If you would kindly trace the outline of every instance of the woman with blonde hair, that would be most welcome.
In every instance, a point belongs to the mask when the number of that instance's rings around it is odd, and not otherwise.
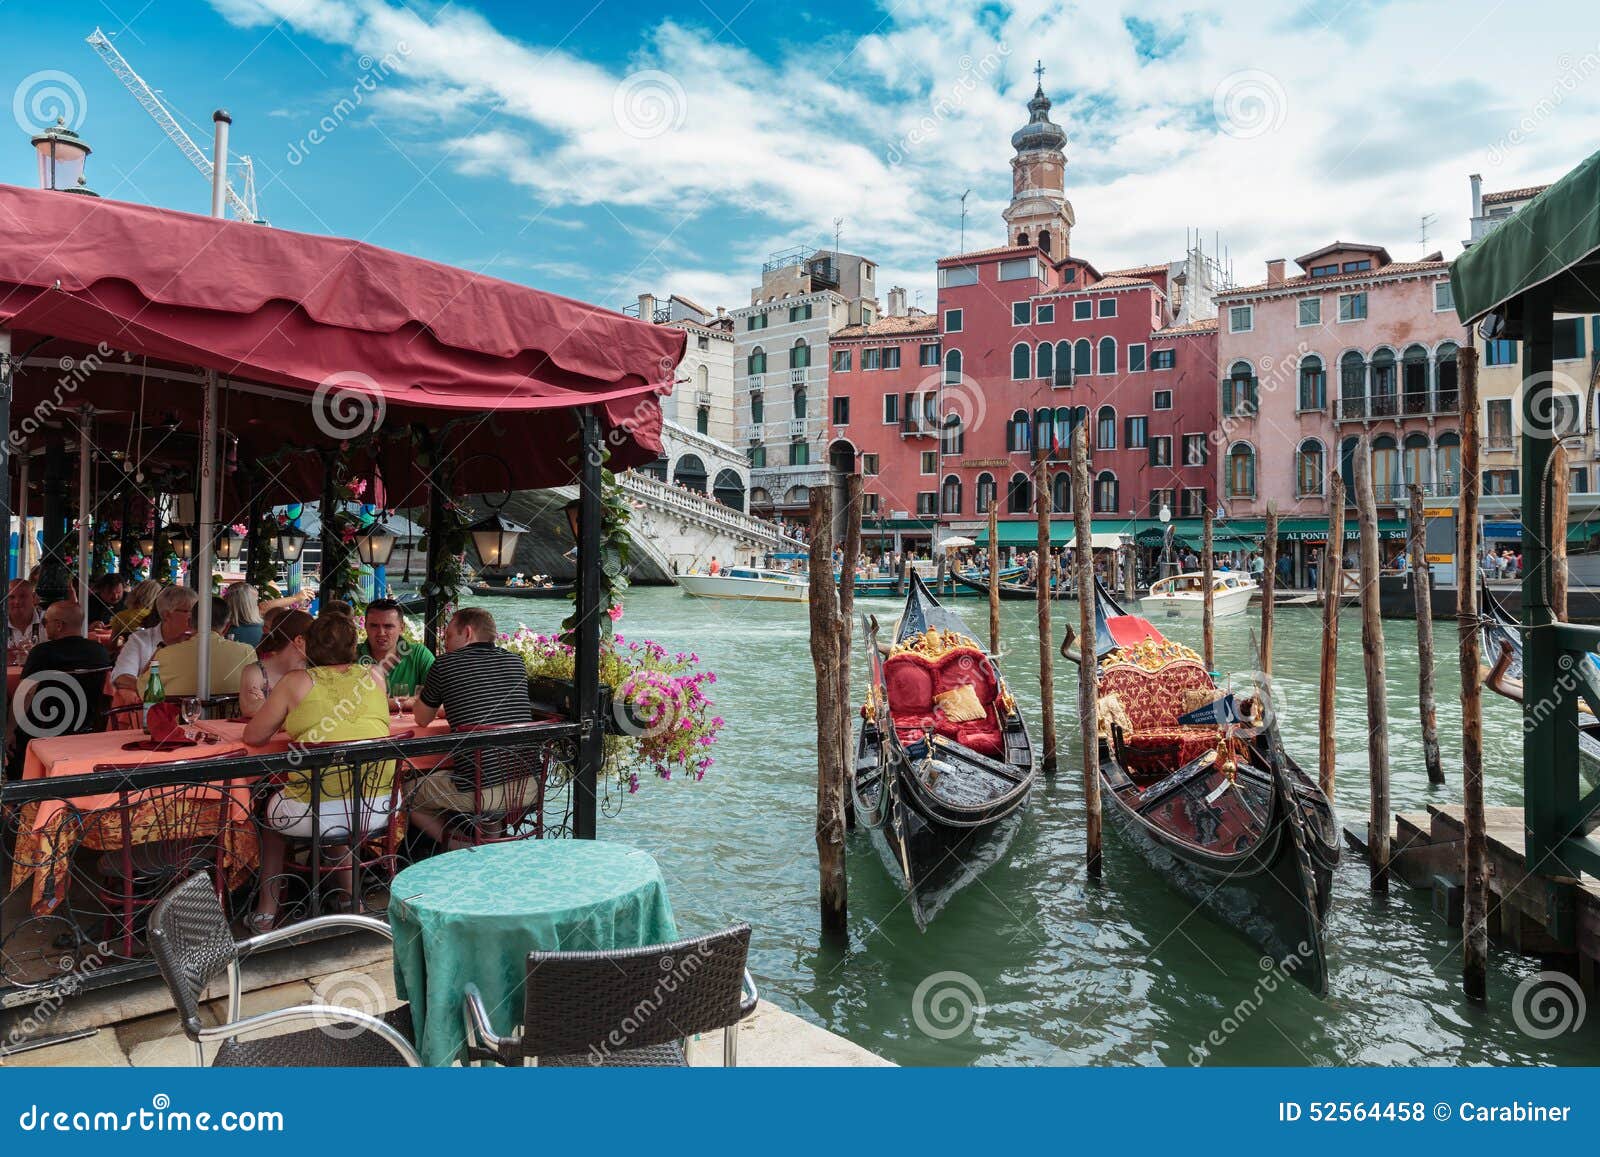
[[[124,608],[113,615],[110,623],[114,637],[128,634],[150,624],[155,601],[163,588],[161,583],[153,578],[148,578],[135,585],[126,597]]]

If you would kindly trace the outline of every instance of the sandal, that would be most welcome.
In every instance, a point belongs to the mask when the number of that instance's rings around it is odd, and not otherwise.
[[[246,927],[254,934],[264,934],[273,930],[277,923],[279,918],[277,914],[262,913],[258,912],[249,916],[245,922]]]

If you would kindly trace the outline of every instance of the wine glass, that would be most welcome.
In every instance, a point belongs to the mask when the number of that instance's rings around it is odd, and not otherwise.
[[[183,725],[186,737],[192,740],[196,737],[197,726],[204,718],[204,710],[202,700],[195,696],[185,696],[180,699],[179,704],[180,719]]]

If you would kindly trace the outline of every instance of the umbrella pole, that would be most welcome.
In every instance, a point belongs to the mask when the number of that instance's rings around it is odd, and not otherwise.
[[[79,449],[77,573],[78,601],[84,613],[80,631],[83,636],[87,637],[89,614],[89,583],[91,571],[90,552],[93,539],[91,528],[93,516],[91,505],[92,408],[86,405],[79,413],[80,444]]]
[[[210,633],[212,629],[211,596],[215,509],[215,481],[217,473],[215,424],[218,394],[217,372],[213,370],[207,373],[201,429],[201,448],[198,529],[195,556],[195,588],[199,597],[196,616],[196,635],[201,640],[197,654],[196,689],[201,701],[211,697],[210,661]]]

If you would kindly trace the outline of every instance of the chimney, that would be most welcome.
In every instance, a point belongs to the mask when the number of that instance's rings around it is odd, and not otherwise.
[[[1471,191],[1471,201],[1472,217],[1477,218],[1482,216],[1482,180],[1481,175],[1476,173],[1469,176]]]
[[[653,323],[656,305],[654,295],[650,293],[640,293],[638,297],[639,319],[647,323]]]
[[[716,315],[718,320],[724,319],[726,315],[726,307],[719,305],[716,310]]]
[[[888,314],[892,317],[906,317],[906,291],[904,287],[895,286],[890,288],[888,295]]]
[[[1285,259],[1272,259],[1267,262],[1267,285],[1282,285],[1285,280]]]

